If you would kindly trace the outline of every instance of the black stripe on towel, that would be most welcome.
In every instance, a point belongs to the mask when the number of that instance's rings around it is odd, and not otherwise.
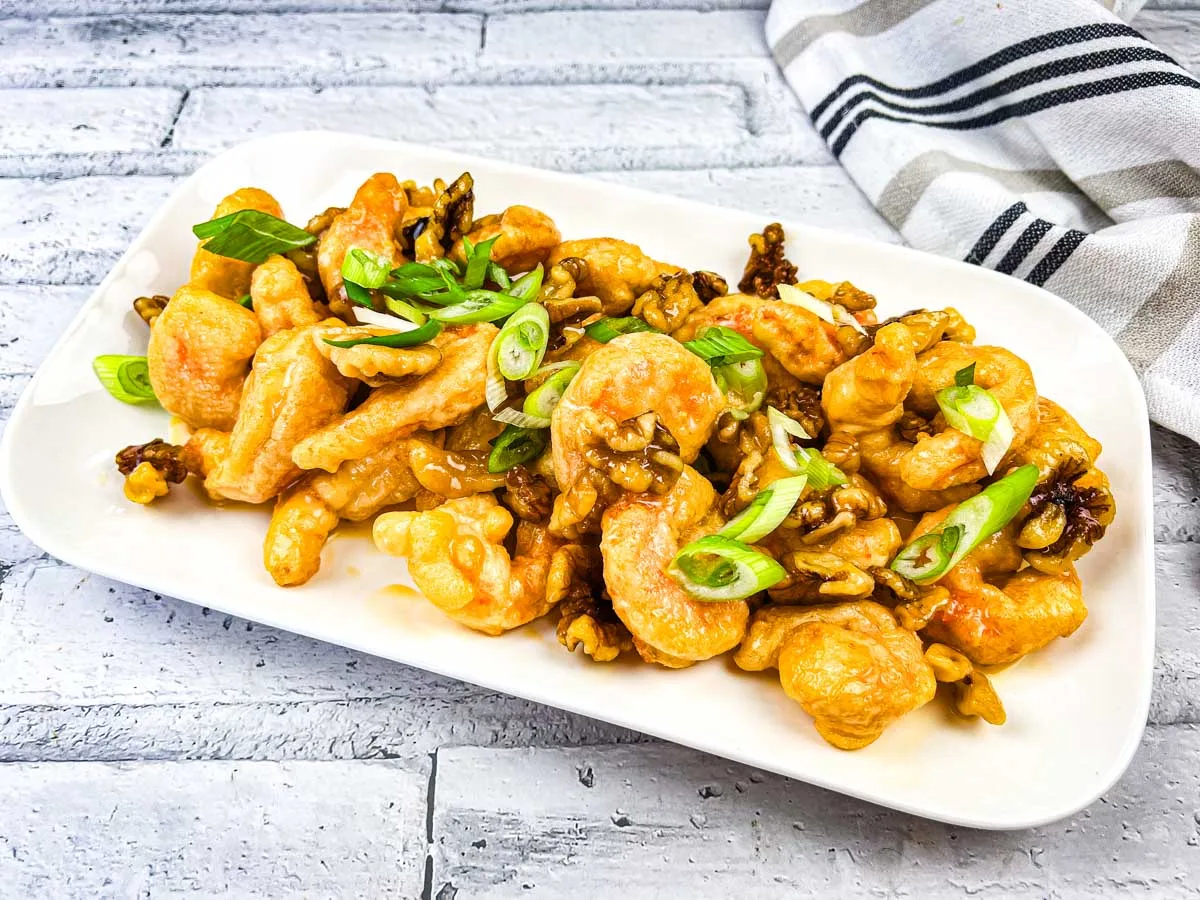
[[[1028,256],[1039,242],[1053,228],[1052,223],[1044,219],[1038,218],[1027,227],[1009,249],[995,269],[1001,273],[1011,275],[1016,269]]]
[[[1060,88],[991,111],[985,114],[961,120],[925,122],[872,109],[863,110],[845,128],[831,146],[832,155],[837,159],[860,126],[871,118],[949,130],[969,130],[991,126],[1010,119],[1025,116],[1057,106],[1097,97],[1161,86],[1177,86],[1200,89],[1200,83],[1190,76],[1179,73],[1158,71],[1129,74]]]
[[[846,78],[813,109],[811,116],[814,123],[836,99],[856,84],[868,84],[878,90],[904,97],[919,98],[935,96],[944,93],[1017,60],[1043,51],[1073,44],[1113,37],[1129,37],[1145,40],[1134,28],[1118,23],[1094,23],[1061,30],[1033,37],[1004,48],[978,62],[957,71],[937,81],[916,88],[898,88],[863,74],[857,74]]]
[[[1051,61],[1014,74],[995,83],[948,102],[923,106],[912,106],[896,102],[869,90],[862,91],[849,98],[821,129],[821,136],[827,140],[853,108],[869,100],[882,107],[918,116],[943,115],[967,110],[1016,91],[1051,79],[1128,63],[1149,61],[1174,64],[1174,59],[1153,47],[1120,47]]]
[[[1061,267],[1088,235],[1078,230],[1071,229],[1064,234],[1038,263],[1026,277],[1026,281],[1037,286],[1041,286]]]
[[[981,265],[1011,227],[1028,209],[1024,202],[1017,202],[1004,211],[984,232],[964,259],[967,263]]]

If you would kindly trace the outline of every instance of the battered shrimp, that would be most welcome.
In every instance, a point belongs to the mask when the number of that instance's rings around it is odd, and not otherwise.
[[[652,333],[636,333],[619,336],[588,355],[553,413],[551,431],[555,478],[561,490],[568,491],[597,460],[594,450],[602,444],[615,453],[637,453],[651,447],[656,423],[639,421],[649,413],[677,445],[677,455],[685,464],[693,461],[710,436],[725,402],[708,365],[669,336]]]
[[[1032,373],[1027,363],[1009,351],[999,347],[977,346],[944,340],[920,355],[906,406],[923,416],[934,419],[934,426],[944,429],[930,435],[921,435],[900,463],[900,475],[906,483],[917,490],[939,490],[978,481],[988,475],[982,459],[983,442],[956,429],[947,427],[941,419],[935,395],[940,389],[954,385],[957,372],[975,363],[975,383],[991,392],[1007,413],[1015,435],[1005,458],[1010,459],[1028,440],[1038,421],[1037,392]]]
[[[510,555],[503,543],[513,525],[513,518],[489,493],[450,501],[428,512],[392,512],[378,517],[373,530],[376,546],[385,553],[407,558],[410,577],[426,597],[451,618],[475,630],[495,636],[543,616],[561,600],[571,582],[574,559],[572,547],[549,534],[546,528],[524,522],[517,525],[514,554]]]
[[[210,495],[251,503],[261,503],[274,497],[300,474],[290,455],[297,442],[342,414],[354,388],[352,380],[344,376],[314,347],[313,334],[320,326],[310,325],[282,331],[265,341],[257,351],[245,388],[226,457],[204,483]]]
[[[379,450],[387,444],[421,429],[433,430],[458,423],[484,402],[487,353],[498,330],[488,322],[445,330],[430,343],[442,353],[442,363],[426,375],[376,388],[361,405],[340,419],[317,431],[299,443],[293,451],[293,460],[301,469],[324,469],[331,472],[346,460],[359,459]]]
[[[669,493],[662,495],[626,495],[603,514],[601,547],[605,580],[614,609],[631,633],[643,658],[675,665],[712,658],[736,646],[743,636],[750,609],[745,601],[709,602],[693,599],[667,571],[680,547],[717,529],[723,523],[713,508],[717,497],[709,481],[690,468],[685,468]]]
[[[891,722],[931,701],[936,692],[934,671],[925,658],[919,638],[898,626],[892,614],[883,606],[865,599],[833,606],[801,607],[768,606],[756,612],[734,662],[745,671],[760,671],[777,666],[784,692],[812,716],[818,733],[833,746],[847,750],[863,748],[876,740]]]
[[[693,340],[704,327],[719,325],[734,329],[765,351],[790,375],[805,383],[820,385],[828,374],[846,359],[846,355],[838,341],[836,328],[824,322],[806,309],[779,301],[745,294],[734,294],[715,298],[707,305],[693,313],[673,335],[679,341]]]
[[[392,266],[398,265],[402,258],[394,236],[407,208],[407,194],[395,177],[388,173],[377,173],[366,180],[356,193],[349,207],[335,217],[319,241],[317,259],[320,277],[331,308],[335,313],[344,314],[350,307],[343,293],[342,267],[346,254],[353,248],[361,249],[377,256]]]
[[[249,291],[254,264],[217,255],[198,248],[192,262],[189,280],[189,285],[197,290],[208,291],[230,300],[238,300]],[[223,199],[216,208],[211,218],[215,219],[244,210],[256,210],[282,219],[282,211],[278,203],[268,192],[255,188],[242,188]]]
[[[476,245],[495,236],[496,242],[492,246],[490,259],[510,273],[520,273],[532,270],[540,263],[544,263],[550,253],[561,242],[561,234],[551,218],[539,210],[526,206],[516,205],[508,208],[501,214],[486,216],[475,221],[467,237]],[[451,256],[458,261],[466,261],[462,238],[455,243]]]
[[[1072,565],[1059,574],[1046,574],[1033,569],[1018,570],[1021,565],[1021,551],[1016,542],[1016,523],[1012,523],[987,539],[937,582],[949,591],[950,601],[936,612],[922,633],[929,638],[957,649],[978,665],[1008,664],[1048,644],[1056,638],[1070,636],[1087,617],[1080,581]],[[925,515],[912,534],[914,538],[933,530],[951,512],[949,508]]]
[[[195,427],[209,426],[224,431],[232,430],[251,360],[261,341],[261,329],[254,313],[233,301],[207,290],[187,285],[178,290],[157,318],[151,331],[147,353],[149,375],[155,394],[163,408]]]
[[[574,257],[585,260],[586,268],[578,284],[578,293],[600,297],[606,315],[617,316],[625,314],[632,306],[636,298],[650,288],[658,275],[679,273],[679,267],[657,261],[647,255],[636,245],[613,238],[593,238],[563,242],[551,250],[547,262],[551,266],[565,259]]]
[[[251,279],[250,290],[254,312],[258,319],[265,339],[285,329],[319,323],[329,315],[323,304],[314,302],[307,288],[305,279],[292,261],[282,256],[275,255],[269,258],[255,269]]]

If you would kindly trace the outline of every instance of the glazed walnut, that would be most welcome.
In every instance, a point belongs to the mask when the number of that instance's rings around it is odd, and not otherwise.
[[[797,268],[784,257],[785,236],[781,224],[773,223],[766,226],[761,234],[752,234],[749,239],[751,250],[742,278],[738,286],[742,293],[752,293],[765,298],[778,297],[777,285],[796,283]]]

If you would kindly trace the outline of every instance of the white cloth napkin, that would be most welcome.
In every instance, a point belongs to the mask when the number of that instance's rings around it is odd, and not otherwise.
[[[1109,10],[1132,16],[1142,2],[1078,0],[774,0],[766,23],[767,38],[775,57],[831,150],[871,201],[911,245],[992,268],[1055,292],[1086,312],[1114,336],[1142,378],[1152,419],[1200,442],[1200,103],[1200,82]]]

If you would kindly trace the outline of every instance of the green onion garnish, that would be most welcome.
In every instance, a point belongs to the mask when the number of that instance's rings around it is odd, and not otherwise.
[[[767,412],[768,423],[775,452],[781,463],[790,471],[800,475],[804,470],[795,452],[797,448],[792,444],[789,435],[805,440],[813,437],[797,422],[774,407],[768,407]]]
[[[507,291],[511,286],[511,281],[509,276],[505,269],[493,262],[489,262],[488,267],[488,277],[499,286],[502,290]]]
[[[345,255],[341,271],[344,282],[352,283],[367,289],[379,289],[385,284],[389,276],[389,266],[387,262],[374,254],[359,248],[353,248]]]
[[[955,385],[939,390],[934,396],[949,426],[983,442],[982,459],[989,475],[993,473],[1008,450],[1014,437],[1014,430],[1004,408],[991,392],[973,383],[975,363],[955,373]]]
[[[698,600],[718,602],[740,600],[773,586],[784,579],[787,573],[778,562],[741,542],[719,534],[713,534],[695,541],[682,548],[673,560],[668,571],[688,594]]]
[[[492,442],[492,449],[488,456],[487,465],[488,472],[495,474],[504,472],[517,465],[533,460],[543,452],[549,442],[549,432],[545,429],[532,429],[508,424],[503,432]]]
[[[916,540],[900,550],[891,565],[892,569],[918,583],[927,584],[940,578],[983,541],[1004,527],[1019,511],[1029,498],[1038,481],[1039,471],[1035,465],[1026,465],[1017,469],[971,498],[959,504],[944,520],[939,530]],[[952,532],[962,532],[956,537],[943,536]]]
[[[524,399],[523,410],[527,415],[539,417],[549,422],[552,413],[564,394],[569,384],[581,367],[579,363],[571,361],[556,371]]]
[[[540,365],[546,351],[549,338],[550,326],[548,313],[545,307],[537,303],[526,303],[513,314],[504,325],[495,339],[498,368],[503,377],[510,380],[522,380],[530,376]]]
[[[727,411],[735,420],[743,420],[760,407],[764,399],[767,386],[767,377],[761,359],[752,359],[741,362],[715,368],[711,371],[720,390],[724,393],[729,404]]]
[[[489,270],[491,249],[499,236],[491,238],[475,246],[464,236],[464,246],[467,262],[462,280],[463,286],[469,289],[476,289],[482,287]]]
[[[421,326],[426,322],[427,316],[421,309],[403,300],[386,296],[384,300],[386,309],[393,314]]]
[[[121,355],[100,355],[93,360],[93,370],[103,386],[115,398],[130,405],[156,401],[156,397],[149,378],[147,358],[143,356]]]
[[[758,493],[749,505],[716,533],[750,545],[774,531],[792,510],[799,499],[808,481],[805,475],[776,480]]]
[[[361,345],[371,345],[395,348],[401,348],[410,347],[425,343],[437,336],[442,330],[442,323],[431,320],[415,329],[401,332],[345,340],[323,339],[326,344],[339,348],[349,348]]]
[[[253,302],[250,294],[246,294],[238,299],[238,303],[245,308],[253,310]]]
[[[701,331],[695,340],[684,342],[683,346],[706,361],[714,368],[721,367],[763,357],[765,352],[756,347],[738,332],[725,326],[712,326]]]
[[[481,289],[466,292],[466,298],[463,302],[430,311],[429,316],[450,324],[466,324],[482,322],[490,322],[507,317],[526,304],[527,300],[523,298]]]
[[[815,448],[796,448],[796,456],[801,466],[802,472],[807,476],[810,487],[816,492],[822,492],[833,486],[844,485],[848,483],[848,478],[837,466],[830,462]]]
[[[271,256],[307,246],[316,240],[316,236],[279,218],[257,210],[247,209],[195,225],[191,228],[196,237],[205,241],[201,248],[213,254],[257,264],[264,262]]]
[[[639,318],[630,316],[618,318],[603,318],[587,326],[584,330],[586,336],[600,343],[607,343],[620,335],[643,332],[657,332],[657,330]]]
[[[541,289],[544,276],[543,266],[539,263],[536,268],[513,281],[504,294],[515,296],[527,301],[536,297]]]

